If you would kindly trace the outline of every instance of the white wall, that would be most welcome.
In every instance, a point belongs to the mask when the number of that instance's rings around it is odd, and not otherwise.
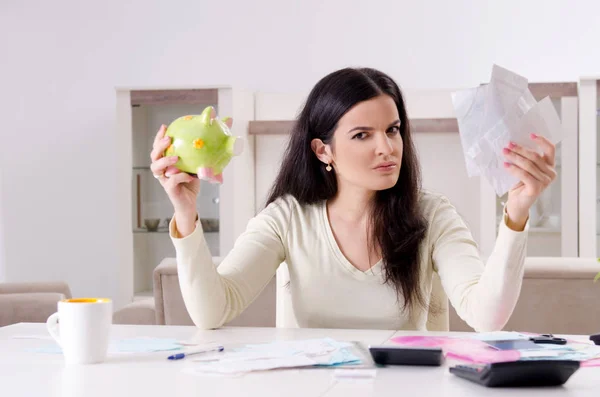
[[[4,176],[2,196],[6,278],[11,281],[60,279],[69,282],[75,295],[117,295],[114,277],[119,271],[119,235],[114,233],[118,223],[119,204],[114,180],[121,171],[110,158],[121,138],[115,132],[115,86],[172,86],[228,84],[254,90],[289,92],[306,91],[319,78],[337,68],[349,65],[370,65],[390,73],[404,88],[421,89],[453,88],[478,84],[488,79],[493,62],[522,73],[532,81],[576,80],[581,75],[597,74],[600,69],[600,54],[597,50],[599,1],[579,1],[575,7],[566,1],[398,1],[364,2],[305,0],[296,2],[272,0],[253,1],[174,1],[151,4],[145,0],[92,2],[69,1],[55,2],[27,2],[3,1],[0,7],[0,46],[2,57],[0,69],[0,109],[4,142],[0,146],[0,170]]]

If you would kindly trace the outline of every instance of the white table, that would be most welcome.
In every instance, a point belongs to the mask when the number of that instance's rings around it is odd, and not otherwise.
[[[581,368],[563,387],[524,389],[488,389],[459,378],[449,373],[447,366],[430,368],[420,367],[398,367],[378,368],[376,378],[370,382],[358,383],[334,380],[333,369],[291,369],[248,374],[237,378],[198,376],[187,374],[181,370],[193,364],[188,360],[170,361],[166,359],[168,352],[110,356],[105,363],[76,367],[65,366],[61,355],[27,352],[27,348],[46,346],[53,342],[46,339],[18,339],[19,336],[48,336],[44,324],[23,323],[0,328],[0,395],[8,397],[23,396],[101,396],[105,397],[132,396],[234,396],[338,396],[342,397],[361,396],[459,396],[470,395],[551,396],[558,395],[581,396],[600,396],[600,368]],[[113,325],[113,339],[148,337],[173,338],[180,340],[194,339],[199,342],[217,341],[225,345],[327,337],[345,341],[360,341],[367,345],[388,344],[393,335],[416,334],[378,330],[247,328],[243,327],[204,331],[191,327],[167,326],[139,326]]]

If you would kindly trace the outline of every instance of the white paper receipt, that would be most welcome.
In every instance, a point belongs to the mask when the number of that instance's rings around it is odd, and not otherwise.
[[[562,138],[562,124],[549,96],[537,102],[529,90],[527,79],[494,64],[490,83],[474,88],[453,92],[452,99],[457,119],[468,176],[484,176],[494,188],[497,195],[502,196],[518,182],[517,178],[508,173],[503,165],[505,158],[501,151],[510,141],[527,148],[541,152],[540,148],[529,138],[531,133],[544,136],[556,145]]]

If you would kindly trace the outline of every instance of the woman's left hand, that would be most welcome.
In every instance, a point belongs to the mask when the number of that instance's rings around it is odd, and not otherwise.
[[[509,191],[507,205],[508,225],[511,229],[522,231],[526,224],[531,206],[556,177],[555,164],[555,145],[543,136],[531,134],[531,139],[542,148],[543,155],[537,152],[512,143],[502,150],[507,161],[503,164],[509,173],[521,180]]]

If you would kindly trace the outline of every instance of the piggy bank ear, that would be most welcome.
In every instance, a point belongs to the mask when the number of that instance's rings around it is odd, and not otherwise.
[[[231,117],[224,117],[222,121],[226,124],[228,128],[232,128],[233,120]]]
[[[214,108],[211,106],[209,106],[205,108],[201,114],[201,122],[205,125],[212,125],[212,120],[216,117],[216,113]]]

